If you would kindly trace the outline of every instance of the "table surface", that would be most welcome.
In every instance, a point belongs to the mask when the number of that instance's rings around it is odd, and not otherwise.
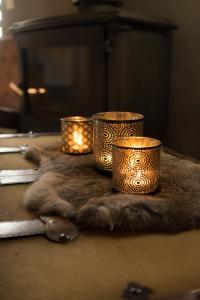
[[[122,291],[126,286],[128,282],[133,281],[153,288],[156,292],[156,296],[165,295],[170,293],[200,288],[200,230],[193,230],[177,234],[146,234],[142,235],[130,234],[85,232],[81,232],[80,237],[70,244],[58,244],[50,242],[41,236],[4,240],[0,240],[0,300],[67,300],[115,300],[120,299]],[[21,184],[9,186],[0,186],[0,221],[36,217],[31,213],[25,210],[23,203],[24,193],[31,184]],[[12,169],[33,168],[32,164],[24,160],[22,154],[0,154],[0,169]],[[19,138],[5,139],[0,140],[0,146],[17,146],[25,143],[31,145],[42,145],[61,140],[60,137]]]

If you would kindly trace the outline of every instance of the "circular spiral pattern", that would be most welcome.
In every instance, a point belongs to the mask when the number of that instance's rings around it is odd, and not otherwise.
[[[126,121],[122,122],[111,122],[108,120],[103,120],[105,121],[94,119],[94,151],[96,163],[99,168],[112,171],[112,143],[116,138],[123,137],[139,136],[143,134],[143,120],[139,121],[135,120],[127,122]],[[109,158],[107,161],[107,157]]]
[[[140,193],[142,189],[142,191],[148,191],[149,188],[152,189],[152,182],[150,177],[144,174],[138,176],[137,175],[132,177],[131,176],[129,181],[127,181],[127,190],[130,190],[132,193],[137,192],[135,193]]]
[[[144,170],[148,168],[150,163],[150,157],[148,151],[136,150],[129,156],[128,157],[128,166],[132,169],[140,169]]]
[[[98,155],[95,155],[95,158],[97,166],[101,169],[102,169],[102,163],[103,163],[104,167],[103,169],[106,170],[110,170],[110,168],[112,165],[112,157],[110,153],[110,149],[107,149],[103,148],[105,149],[101,149],[98,151]]]
[[[127,164],[125,164],[123,155],[121,155],[121,152],[116,150],[115,146],[114,148],[113,146],[113,153],[112,151],[113,159],[113,165],[117,164],[118,170],[120,170],[126,168],[127,168]]]
[[[150,193],[154,191],[158,186],[159,169],[160,155],[160,147],[155,148],[151,149],[141,149],[143,150],[136,149],[132,149],[120,148],[114,145],[113,154],[113,184],[115,189],[122,192],[129,193]]]
[[[114,140],[115,136],[115,128],[109,127],[109,125],[107,124],[101,124],[100,122],[98,130],[98,136],[99,134],[98,138],[99,140],[104,142],[106,144],[110,143]]]
[[[131,126],[128,124],[122,127],[120,131],[120,137],[126,137],[141,136],[143,133],[143,123],[141,122],[135,122],[134,126]]]
[[[160,160],[160,149],[158,148],[154,149],[151,149],[150,163],[153,169],[155,169],[159,168]]]

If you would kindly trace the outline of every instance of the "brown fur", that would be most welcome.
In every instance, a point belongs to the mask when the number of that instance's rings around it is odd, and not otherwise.
[[[40,166],[41,170],[41,176],[27,191],[25,197],[25,203],[26,207],[40,214],[57,214],[71,219],[81,227],[92,228],[128,229],[134,231],[177,231],[200,227],[200,165],[191,161],[180,159],[172,155],[162,152],[161,159],[160,190],[155,195],[131,195],[113,192],[111,176],[101,174],[95,170],[93,156],[87,155],[74,156],[61,153],[59,145],[51,145],[44,148],[31,148],[26,152],[25,157]]]

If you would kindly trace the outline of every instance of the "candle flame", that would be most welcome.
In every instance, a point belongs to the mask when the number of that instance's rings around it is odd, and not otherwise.
[[[83,144],[83,138],[81,133],[77,131],[74,131],[73,135],[74,141],[74,143],[78,145],[78,146],[82,146]]]

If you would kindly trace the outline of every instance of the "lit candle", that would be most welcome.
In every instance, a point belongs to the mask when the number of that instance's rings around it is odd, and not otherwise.
[[[72,146],[72,148],[75,150],[79,150],[77,149],[82,148],[83,144],[83,138],[82,133],[75,130],[73,133],[73,139],[72,139],[74,143]],[[88,145],[85,146],[88,147]]]
[[[134,137],[132,138],[124,138],[116,139],[113,144],[113,148],[112,152],[113,156],[113,185],[115,189],[121,192],[128,193],[134,193],[138,194],[155,192],[154,191],[158,188],[159,176],[160,155],[161,143],[160,141],[152,138],[142,137]]]
[[[83,154],[92,152],[93,144],[93,123],[91,118],[81,117],[77,116],[74,116],[70,117],[66,117],[61,119],[62,142],[62,151],[66,153],[75,154]]]
[[[94,125],[94,154],[97,167],[104,170],[108,171],[112,171],[112,142],[117,138],[122,137],[141,136],[143,133],[143,128],[144,116],[140,114],[132,112],[104,112],[93,115]]]

